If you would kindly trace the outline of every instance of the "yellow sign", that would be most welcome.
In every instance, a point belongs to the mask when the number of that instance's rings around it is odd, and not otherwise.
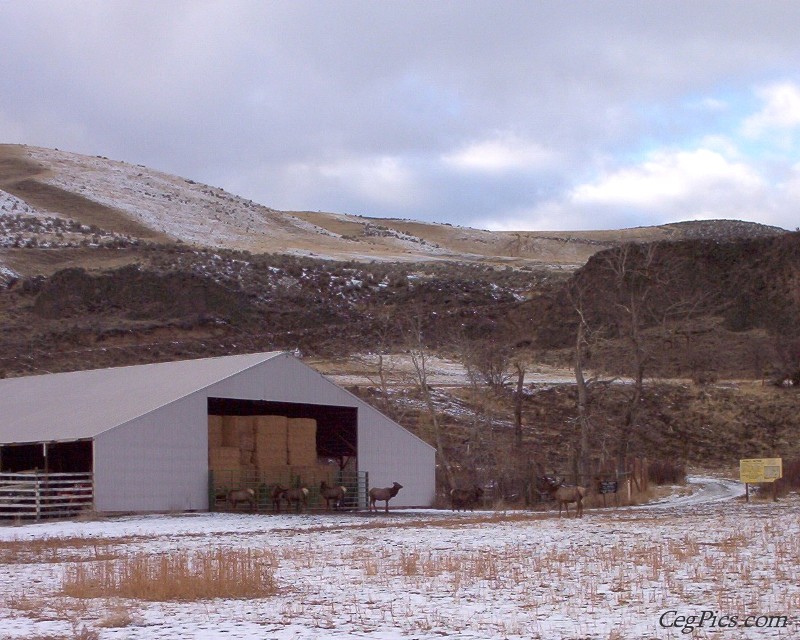
[[[740,481],[744,483],[756,483],[773,482],[782,477],[782,458],[765,458],[761,459],[740,459]]]

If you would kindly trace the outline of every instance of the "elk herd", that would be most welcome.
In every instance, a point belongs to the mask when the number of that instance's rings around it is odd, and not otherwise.
[[[580,486],[565,485],[563,480],[555,476],[541,476],[536,479],[537,488],[541,495],[549,496],[559,507],[559,518],[564,510],[569,517],[569,505],[575,504],[575,517],[583,517],[583,502],[587,494],[587,488]],[[308,507],[309,490],[307,486],[287,487],[277,483],[270,491],[273,510],[279,514],[281,507],[284,503],[287,510],[305,511]],[[452,488],[449,493],[451,511],[472,511],[481,504],[484,494],[483,488],[475,484],[469,488]],[[321,481],[318,494],[320,499],[325,501],[325,511],[342,509],[348,489],[342,485],[330,485],[325,481]],[[378,511],[378,502],[384,502],[384,512],[389,513],[389,501],[396,496],[404,486],[395,481],[390,487],[380,488],[373,488],[368,491],[368,509],[370,513]],[[252,512],[258,509],[257,492],[251,488],[229,490],[225,496],[233,511],[240,504],[248,504]]]

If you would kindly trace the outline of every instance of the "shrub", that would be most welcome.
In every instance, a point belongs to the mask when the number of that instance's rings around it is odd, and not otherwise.
[[[683,484],[686,480],[686,468],[684,463],[670,460],[648,461],[648,470],[649,480],[657,485],[676,484]]]

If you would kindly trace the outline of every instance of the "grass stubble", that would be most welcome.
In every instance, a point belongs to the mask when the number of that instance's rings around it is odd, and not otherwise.
[[[470,527],[497,527],[494,543],[424,544],[413,539],[414,528],[431,528],[431,523],[372,522],[349,531],[317,531],[280,538],[268,548],[237,548],[179,549],[162,553],[126,553],[124,541],[91,539],[43,540],[0,544],[0,564],[24,563],[58,567],[55,590],[24,588],[6,599],[6,607],[23,617],[70,620],[71,630],[63,638],[93,639],[100,628],[119,628],[136,624],[149,603],[203,604],[215,616],[224,615],[220,601],[247,600],[262,625],[302,624],[323,629],[345,628],[366,634],[389,626],[407,633],[443,632],[547,637],[556,616],[574,633],[615,638],[631,637],[642,618],[657,619],[656,612],[696,603],[726,613],[787,613],[800,609],[800,591],[781,587],[800,584],[800,540],[797,517],[786,511],[757,517],[698,529],[697,522],[678,527],[670,515],[596,515],[580,520],[549,520],[499,514],[436,520],[435,529],[452,529],[453,536]],[[502,536],[525,525],[523,536]],[[540,537],[535,534],[540,523],[545,530]],[[786,517],[793,517],[793,526],[786,527]]]

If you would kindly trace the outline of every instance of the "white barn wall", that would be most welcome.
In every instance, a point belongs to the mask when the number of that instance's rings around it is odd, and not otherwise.
[[[400,429],[396,424],[371,407],[360,407],[359,412],[358,441],[359,459],[359,469],[369,471],[369,487],[390,487],[396,480],[404,487],[390,502],[390,507],[403,506],[432,506],[435,498],[435,449],[418,439],[411,433]],[[384,503],[377,503],[380,508]]]
[[[201,393],[196,393],[97,436],[94,443],[95,507],[98,511],[165,511],[206,510],[208,506],[208,428],[206,397]]]

